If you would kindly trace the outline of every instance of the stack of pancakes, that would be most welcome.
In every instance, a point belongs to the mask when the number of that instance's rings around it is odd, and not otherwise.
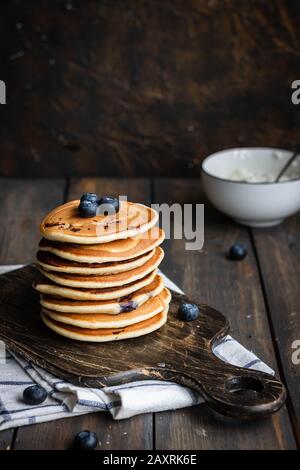
[[[34,288],[40,293],[41,317],[44,323],[57,333],[66,337],[83,341],[103,342],[135,337],[144,335],[158,329],[166,322],[168,309],[171,298],[170,293],[164,286],[163,278],[157,273],[157,269],[163,258],[164,252],[159,246],[164,238],[164,232],[155,225],[159,217],[154,210],[144,205],[121,201],[119,212],[109,215],[99,215],[87,218],[80,217],[78,209],[79,201],[75,200],[56,208],[46,216],[41,225],[42,238],[37,255],[38,266],[43,276],[34,284]]]

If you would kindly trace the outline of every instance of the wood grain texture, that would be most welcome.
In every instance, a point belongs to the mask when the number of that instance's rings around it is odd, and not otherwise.
[[[254,351],[264,361],[276,369],[276,362],[256,264],[247,229],[237,225],[211,207],[204,199],[199,179],[182,180],[156,179],[154,192],[156,202],[205,203],[205,243],[202,251],[186,251],[182,240],[165,241],[165,258],[160,268],[190,295],[196,297],[201,301],[223,312],[230,322],[232,335],[246,347]],[[286,407],[275,416],[256,423],[238,423],[226,418],[215,417],[204,405],[199,407],[156,415],[155,438],[157,449],[280,449],[295,448],[295,442]],[[229,247],[237,241],[242,243],[248,248],[248,257],[241,262],[230,262],[226,257]]]
[[[40,238],[39,229],[39,224],[44,214],[62,202],[64,192],[65,184],[64,180],[50,180],[38,179],[34,180],[10,179],[0,179],[0,214],[2,222],[0,225],[0,264],[21,264],[30,263],[35,259],[36,247]]]
[[[270,320],[273,330],[273,336],[282,367],[282,372],[288,386],[291,405],[291,412],[294,419],[294,428],[300,444],[300,366],[299,362],[300,356],[300,323],[299,296],[298,292],[300,277],[300,231],[299,214],[288,219],[281,225],[272,230],[268,229],[261,231],[257,229],[252,230],[263,281]]]
[[[14,450],[29,450],[33,449],[52,450],[65,450],[72,449],[74,437],[77,433],[85,429],[95,432],[98,436],[99,442],[97,449],[101,450],[120,449],[118,450],[139,449],[151,449],[153,444],[152,429],[152,419],[145,420],[146,416],[142,415],[134,417],[129,420],[125,420],[117,422],[113,421],[109,413],[99,413],[91,414],[44,423],[39,424],[25,428],[20,428],[14,446]],[[150,414],[147,418],[151,418]]]
[[[12,446],[14,431],[13,429],[9,430],[0,432],[0,450],[9,450],[13,447]]]
[[[2,61],[1,78],[7,82],[7,106],[0,106],[0,175],[88,176],[93,175],[105,176],[195,175],[204,156],[225,147],[254,145],[267,145],[293,148],[298,142],[299,109],[291,103],[291,82],[298,78],[300,41],[300,2],[280,0],[255,0],[240,2],[233,0],[157,0],[93,1],[77,0],[69,10],[61,0],[20,2],[14,0],[1,5],[0,52]]]

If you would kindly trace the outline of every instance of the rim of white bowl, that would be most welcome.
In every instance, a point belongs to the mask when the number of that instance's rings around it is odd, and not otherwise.
[[[201,168],[202,172],[211,177],[218,180],[223,181],[240,184],[257,185],[274,185],[295,182],[300,180],[300,175],[296,178],[288,180],[275,182],[260,182],[238,181],[220,177],[213,174],[204,169],[204,164],[211,158],[221,153],[238,150],[266,150],[284,152],[291,152],[291,157],[294,152],[286,149],[277,148],[269,147],[232,147],[234,148],[229,148],[218,151],[208,156],[203,160],[201,164]]]

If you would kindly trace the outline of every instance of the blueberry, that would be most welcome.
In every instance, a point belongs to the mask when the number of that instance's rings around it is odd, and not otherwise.
[[[81,202],[85,201],[86,200],[90,201],[94,203],[97,203],[98,199],[97,194],[88,192],[86,193],[85,193],[81,196],[80,201]]]
[[[31,405],[37,405],[45,401],[47,397],[47,391],[42,387],[38,385],[34,385],[27,387],[23,392],[23,400],[26,404]]]
[[[105,197],[100,198],[98,202],[99,207],[98,208],[97,214],[104,215],[111,215],[116,213],[120,211],[120,206],[119,199],[107,196],[103,196]]]
[[[96,433],[86,430],[79,432],[75,437],[74,441],[74,445],[75,449],[82,450],[90,450],[95,449],[98,444],[98,438]]]
[[[199,317],[199,308],[196,304],[183,302],[180,306],[179,309],[179,313],[181,317],[182,320],[187,321],[192,321]]]
[[[237,243],[233,245],[232,246],[229,251],[228,255],[229,259],[234,260],[241,260],[245,258],[247,254],[247,250],[246,249],[242,244]]]
[[[79,213],[81,217],[93,217],[96,215],[97,209],[97,203],[88,200],[84,200],[80,203],[79,208]]]
[[[120,304],[120,313],[129,312],[137,308],[138,306],[137,302],[133,301],[125,301]]]

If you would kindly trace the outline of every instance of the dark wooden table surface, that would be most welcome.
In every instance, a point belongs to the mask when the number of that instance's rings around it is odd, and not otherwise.
[[[143,415],[120,421],[113,421],[109,414],[100,413],[71,418],[14,429],[0,433],[0,449],[68,449],[76,432],[86,428],[97,432],[102,449],[296,449],[300,441],[300,366],[292,363],[293,342],[300,339],[299,291],[300,241],[299,216],[292,217],[278,227],[267,229],[249,229],[235,224],[206,204],[205,209],[205,243],[202,252],[186,251],[182,240],[166,241],[164,245],[166,255],[161,268],[189,294],[223,312],[230,320],[232,334],[248,348],[252,350],[279,373],[288,390],[287,404],[278,413],[257,421],[241,421],[222,417],[214,413],[204,405],[182,410]],[[38,224],[45,213],[62,202],[77,197],[86,190],[95,191],[100,194],[127,194],[129,199],[146,203],[157,202],[205,202],[199,179],[98,179],[87,178],[70,180],[56,179],[18,180],[0,179],[0,264],[29,263],[33,261],[39,237]],[[235,242],[242,242],[248,248],[248,257],[241,262],[230,262],[225,256],[228,249]]]

